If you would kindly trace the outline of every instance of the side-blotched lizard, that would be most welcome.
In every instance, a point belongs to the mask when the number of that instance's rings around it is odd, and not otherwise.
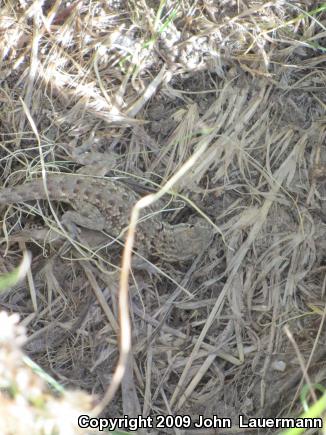
[[[46,183],[49,199],[64,202],[71,204],[75,211],[67,211],[64,216],[64,221],[73,223],[83,227],[99,231],[106,230],[112,237],[117,238],[121,236],[121,232],[128,226],[132,207],[138,201],[139,197],[133,190],[121,182],[104,178],[97,178],[76,174],[54,174],[48,173],[46,179]],[[206,248],[213,236],[212,228],[204,219],[200,218],[193,224],[188,223],[173,225],[160,221],[156,215],[139,223],[137,227],[136,240],[136,248],[140,248],[150,255],[154,254],[171,261],[187,260],[195,256]],[[10,204],[47,198],[42,179],[37,179],[21,185],[0,189],[0,204]]]

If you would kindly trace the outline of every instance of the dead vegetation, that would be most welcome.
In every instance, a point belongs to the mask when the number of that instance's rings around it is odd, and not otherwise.
[[[42,172],[74,172],[84,165],[107,164],[107,175],[122,180],[142,195],[155,191],[174,175],[201,146],[201,156],[165,197],[159,215],[168,223],[193,222],[200,215],[212,224],[212,241],[205,252],[195,252],[192,262],[171,262],[147,252],[145,259],[135,254],[130,282],[130,314],[132,325],[132,357],[119,393],[103,414],[112,416],[135,415],[181,414],[229,417],[237,424],[237,415],[273,417],[301,413],[298,395],[303,384],[325,384],[325,271],[326,235],[325,46],[326,30],[325,3],[313,1],[123,1],[0,1],[0,160],[3,186],[12,186],[40,176]],[[18,263],[25,245],[34,255],[28,280],[0,295],[3,310],[19,313],[29,333],[25,351],[61,384],[102,396],[110,384],[118,356],[119,317],[118,306],[121,247],[106,235],[81,228],[76,239],[59,222],[66,205],[41,201],[1,208],[1,272],[8,271]],[[296,352],[284,331],[285,324],[299,348]],[[317,396],[311,387],[312,401]],[[307,368],[305,376],[300,365]]]

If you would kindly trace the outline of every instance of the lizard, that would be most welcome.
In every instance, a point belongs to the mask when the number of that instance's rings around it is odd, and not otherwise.
[[[47,194],[45,190],[43,179],[39,178],[13,187],[7,187],[0,190],[0,205],[5,205],[26,202],[26,201],[47,199],[64,202],[70,204],[74,210],[69,210],[63,215],[62,222],[67,224],[71,223],[86,228],[99,231],[106,230],[112,237],[121,239],[123,231],[128,227],[131,210],[134,204],[139,200],[140,196],[128,186],[120,181],[107,178],[96,178],[80,174],[48,173],[46,177]],[[136,246],[149,255],[153,254],[169,261],[183,261],[191,259],[207,247],[213,236],[212,227],[202,218],[198,218],[194,224],[186,223],[180,223],[175,225],[159,220],[156,214],[148,219],[140,221],[137,226],[136,235]]]

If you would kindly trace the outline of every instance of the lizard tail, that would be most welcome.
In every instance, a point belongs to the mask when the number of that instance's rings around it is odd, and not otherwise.
[[[0,204],[8,204],[19,203],[28,201],[33,200],[46,199],[47,195],[44,188],[43,179],[36,179],[21,185],[10,187],[5,188],[0,191]],[[61,190],[56,187],[51,176],[47,176],[47,188],[50,199],[62,198],[63,194]]]

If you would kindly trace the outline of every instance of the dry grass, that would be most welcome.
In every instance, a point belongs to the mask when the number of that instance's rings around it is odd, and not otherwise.
[[[301,412],[298,395],[302,382],[325,384],[324,349],[326,221],[325,70],[326,4],[314,1],[138,1],[112,0],[108,2],[76,0],[70,4],[63,2],[0,1],[0,158],[3,186],[20,184],[46,171],[75,172],[80,166],[106,162],[109,177],[119,177],[142,194],[154,192],[175,174],[201,148],[200,158],[160,201],[160,216],[170,223],[194,221],[199,214],[212,224],[212,241],[206,252],[198,252],[190,262],[170,262],[147,253],[147,258],[134,256],[129,295],[132,330],[132,350],[121,390],[103,413],[112,416],[130,415],[189,414],[195,420],[199,414],[233,418],[236,424],[238,414],[267,417]],[[64,205],[44,202],[2,207],[2,272],[18,264],[25,243],[34,256],[28,281],[1,294],[1,305],[5,311],[19,312],[28,332],[27,353],[62,384],[103,396],[111,382],[118,357],[120,246],[106,235],[82,230],[84,244],[73,238],[60,223]],[[286,324],[297,347],[291,345],[283,328]]]

